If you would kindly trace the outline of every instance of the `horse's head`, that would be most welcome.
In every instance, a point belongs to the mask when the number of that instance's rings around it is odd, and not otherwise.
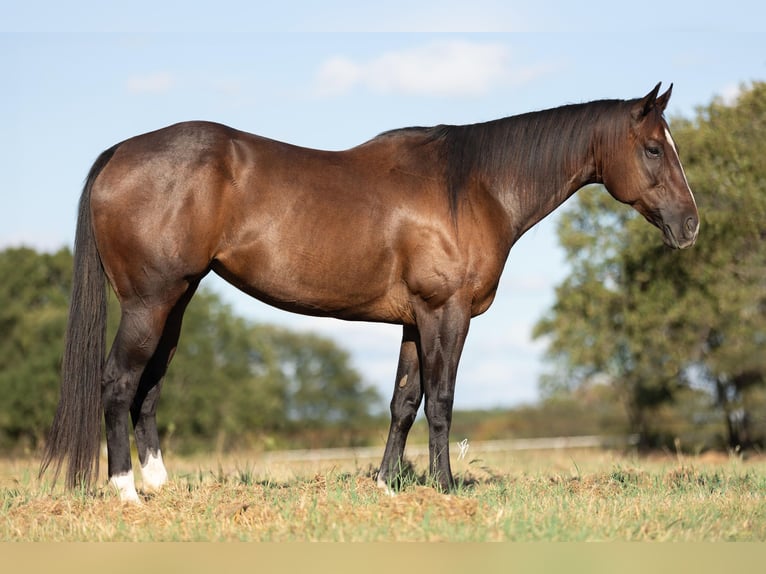
[[[604,166],[603,181],[610,193],[618,200],[631,205],[649,221],[663,232],[665,244],[680,249],[693,245],[697,238],[699,227],[699,218],[696,204],[681,164],[677,149],[663,115],[672,91],[672,86],[663,94],[658,96],[660,83],[643,98],[632,103],[630,108],[629,129],[623,136],[623,143]]]

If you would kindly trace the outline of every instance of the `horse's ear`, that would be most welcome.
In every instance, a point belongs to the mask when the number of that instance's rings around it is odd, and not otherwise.
[[[670,98],[672,91],[673,85],[672,82],[666,92],[656,98],[655,104],[658,109],[662,112],[664,112]]]
[[[655,88],[634,105],[631,111],[631,116],[635,121],[639,121],[648,115],[655,107],[657,101],[657,97],[661,84],[661,82],[654,87]]]

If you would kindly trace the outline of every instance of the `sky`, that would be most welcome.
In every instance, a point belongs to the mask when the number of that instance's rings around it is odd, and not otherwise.
[[[688,117],[716,96],[731,101],[744,83],[766,79],[766,5],[761,1],[632,3],[551,1],[521,2],[487,0],[426,2],[267,2],[222,0],[215,3],[136,1],[130,3],[27,1],[4,6],[0,32],[0,248],[25,245],[48,251],[72,244],[77,204],[85,175],[99,152],[126,138],[184,120],[206,119],[298,145],[334,150],[352,147],[383,131],[403,126],[473,123],[566,104],[604,98],[634,98],[646,94],[658,82],[675,83],[667,116]],[[545,342],[531,340],[531,328],[554,303],[554,287],[566,277],[567,266],[556,240],[556,224],[565,205],[522,237],[510,254],[494,305],[472,323],[458,375],[456,409],[507,407],[537,401],[539,376],[549,369],[544,358]],[[353,365],[388,401],[393,385],[401,331],[400,327],[304,317],[269,308],[211,276],[202,283],[220,294],[242,317],[325,334],[350,352]]]

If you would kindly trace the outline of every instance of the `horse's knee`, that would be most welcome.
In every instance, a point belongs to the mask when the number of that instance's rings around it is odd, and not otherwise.
[[[439,396],[427,399],[425,409],[426,418],[428,422],[431,433],[441,434],[449,431],[451,425],[453,402],[452,397],[448,396]]]
[[[412,411],[408,411],[403,413],[392,414],[392,420],[395,429],[401,432],[408,432],[412,426],[416,417],[416,412]]]
[[[412,425],[416,417],[421,401],[421,397],[420,393],[411,394],[395,393],[390,405],[390,410],[392,421],[397,428],[407,431]]]

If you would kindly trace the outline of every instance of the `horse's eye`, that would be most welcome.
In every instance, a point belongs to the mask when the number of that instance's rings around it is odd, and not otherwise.
[[[646,155],[650,158],[653,159],[659,158],[662,154],[662,148],[658,146],[654,145],[650,145],[645,148]]]

